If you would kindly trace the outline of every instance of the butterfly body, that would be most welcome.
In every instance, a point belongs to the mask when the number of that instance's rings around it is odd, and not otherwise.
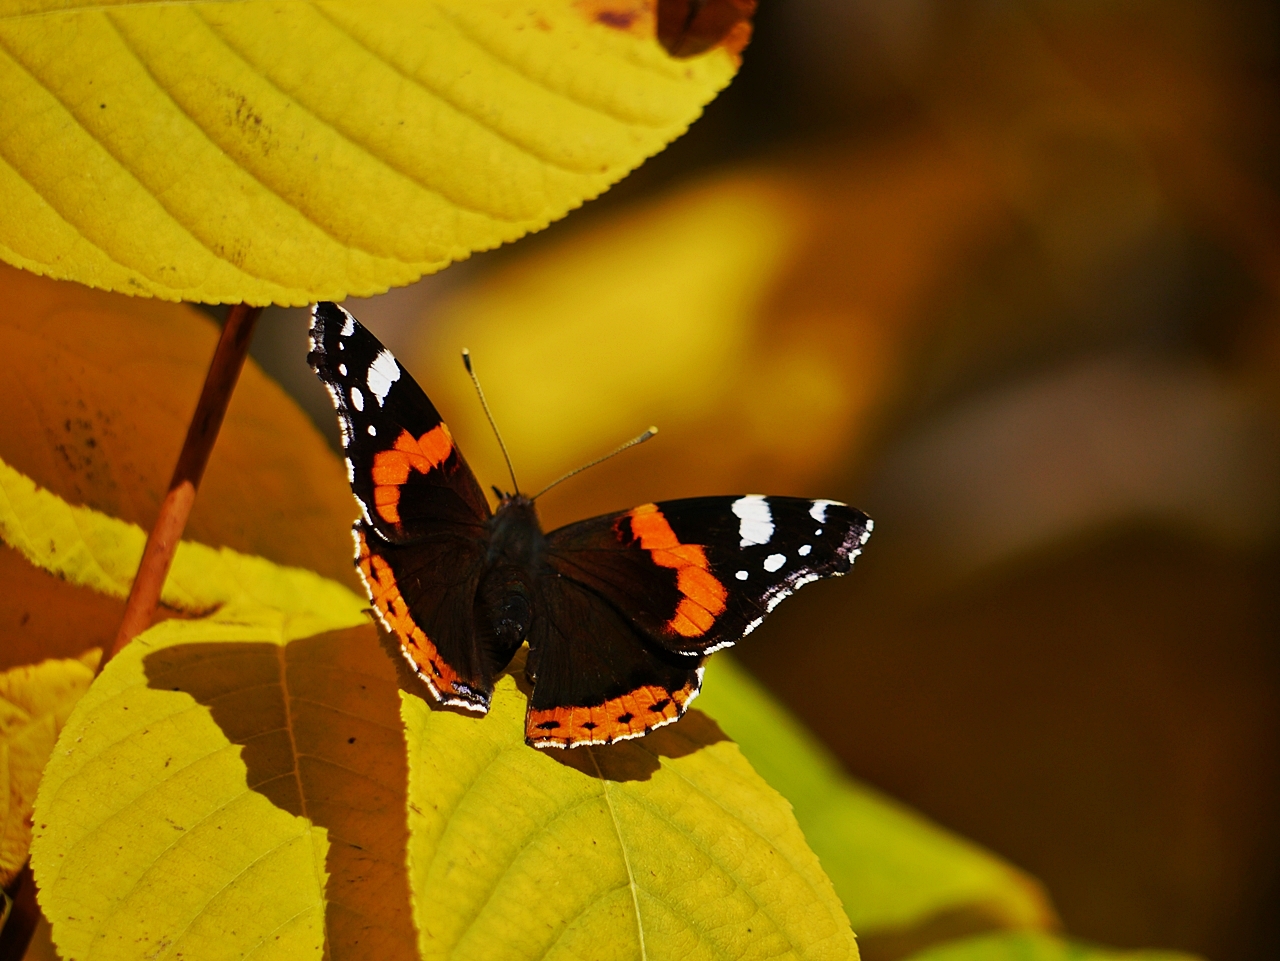
[[[537,580],[543,572],[546,542],[533,502],[519,494],[503,498],[487,525],[488,535],[485,558],[485,569],[480,579],[475,608],[477,636],[487,636],[494,649],[509,660],[527,639],[532,622]]]
[[[752,631],[783,598],[810,581],[846,573],[871,532],[867,516],[838,502],[757,495],[693,498],[645,505],[543,532],[533,500],[519,493],[501,494],[493,511],[435,408],[389,352],[343,308],[323,303],[315,306],[310,361],[335,401],[352,488],[364,516],[355,524],[356,562],[379,619],[399,640],[404,654],[436,700],[481,714],[487,712],[495,680],[527,643],[525,674],[533,688],[526,717],[526,740],[535,747],[573,747],[637,737],[679,718],[700,689],[704,658]]]

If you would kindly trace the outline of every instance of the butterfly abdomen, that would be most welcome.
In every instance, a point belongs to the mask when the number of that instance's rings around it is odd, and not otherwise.
[[[484,566],[475,600],[474,612],[477,633],[492,656],[495,671],[504,668],[528,636],[534,614],[535,583],[545,550],[545,537],[541,530],[533,503],[519,494],[503,498],[497,512],[487,523],[487,542]]]

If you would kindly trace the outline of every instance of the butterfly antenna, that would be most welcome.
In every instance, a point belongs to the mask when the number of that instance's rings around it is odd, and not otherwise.
[[[658,428],[652,425],[646,431],[623,444],[606,454],[565,474],[546,486],[530,499],[535,500],[551,489],[568,479],[592,467],[597,465],[634,446],[646,442],[658,433]]]
[[[473,369],[469,350],[463,348],[462,355],[464,366],[473,383],[483,409],[501,449],[512,481],[513,493],[518,493],[519,488],[510,457],[492,414],[476,374]]]

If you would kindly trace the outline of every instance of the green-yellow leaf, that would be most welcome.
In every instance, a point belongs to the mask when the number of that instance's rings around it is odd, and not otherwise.
[[[729,657],[711,659],[699,707],[715,718],[761,775],[788,798],[809,843],[832,880],[859,937],[869,943],[880,937],[904,938],[913,930],[930,924],[961,934],[993,927],[1036,928],[1052,926],[1056,919],[1044,893],[1031,878],[971,843],[957,837],[846,775],[833,757],[797,721]]]
[[[1178,952],[1155,950],[1119,950],[1076,942],[1065,941],[1040,932],[1006,932],[963,939],[942,944],[911,955],[909,961],[1195,961],[1194,956]]]
[[[743,29],[699,57],[675,60],[656,42],[656,3],[495,0],[401,0],[397,2],[106,2],[89,6],[57,0],[0,0],[0,201],[7,213],[0,231],[0,258],[26,269],[99,287],[169,299],[291,304],[377,293],[541,227],[598,194],[684,131],[736,70]]]
[[[17,667],[0,674],[0,887],[7,886],[26,862],[31,838],[31,814],[41,776],[58,734],[75,704],[89,686],[100,654],[93,650],[80,659],[48,660],[36,665]]]
[[[453,957],[566,961],[573,959],[857,958],[855,944],[840,904],[783,799],[764,783],[709,718],[694,709],[681,722],[637,741],[558,754],[533,751],[522,743],[526,697],[509,674],[498,683],[490,715],[481,723],[455,713],[432,710],[417,696],[401,696],[409,744],[410,873],[421,954],[426,959]]]

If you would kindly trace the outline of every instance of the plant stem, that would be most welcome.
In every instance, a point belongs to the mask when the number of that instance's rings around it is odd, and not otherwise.
[[[134,637],[150,626],[166,578],[193,504],[196,493],[247,354],[254,325],[263,308],[239,304],[232,307],[223,328],[166,495],[154,526],[149,534],[115,642],[99,669]]]

